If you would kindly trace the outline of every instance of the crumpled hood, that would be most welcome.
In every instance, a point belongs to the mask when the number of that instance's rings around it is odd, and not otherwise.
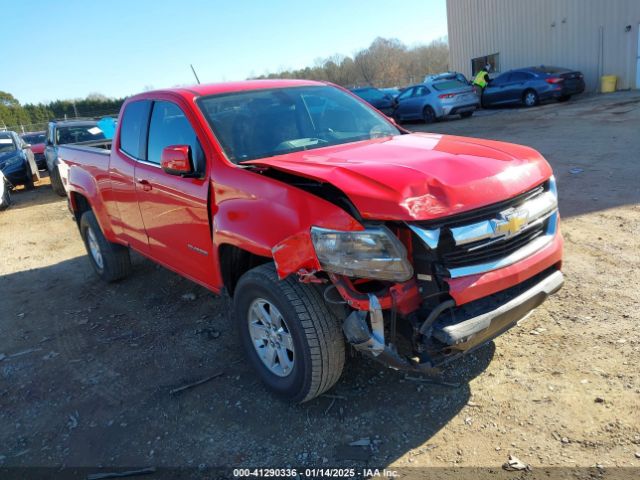
[[[0,153],[0,168],[4,168],[6,162],[12,158],[20,155],[20,153],[17,149],[13,151]]]
[[[550,166],[538,152],[528,147],[502,142],[444,135],[416,133],[382,138],[294,153],[250,161],[243,163],[265,166],[332,184],[346,194],[365,219],[414,221],[434,219],[471,210],[508,199],[535,187],[550,177],[552,173]]]

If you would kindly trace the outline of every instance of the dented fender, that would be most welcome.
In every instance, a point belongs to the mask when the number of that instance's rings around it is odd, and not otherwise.
[[[284,278],[302,269],[312,271],[320,268],[311,240],[310,231],[312,226],[340,230],[364,230],[363,226],[347,212],[338,206],[313,194],[281,181],[262,175],[254,170],[233,168],[219,170],[212,175],[212,197],[213,239],[216,247],[226,244],[233,245],[260,256],[270,257],[274,260],[279,278]],[[214,248],[216,256],[220,248]]]

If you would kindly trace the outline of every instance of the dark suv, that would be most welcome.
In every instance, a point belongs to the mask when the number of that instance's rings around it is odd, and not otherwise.
[[[52,121],[48,124],[46,143],[44,152],[46,159],[47,168],[50,172],[51,184],[54,191],[61,196],[66,196],[66,191],[62,179],[60,170],[65,167],[61,164],[58,155],[58,146],[65,144],[77,144],[97,146],[102,142],[106,142],[110,143],[100,125],[98,120],[92,119],[75,119],[73,120],[56,120]]]

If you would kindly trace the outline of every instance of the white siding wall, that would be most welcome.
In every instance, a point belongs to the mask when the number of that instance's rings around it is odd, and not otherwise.
[[[638,25],[640,21],[640,0],[447,0],[448,36],[450,51],[450,69],[471,75],[471,58],[499,52],[501,70],[544,64],[565,67],[582,71],[585,75],[588,90],[598,89],[600,74],[618,75],[618,89],[636,88],[636,60],[638,49]],[[626,25],[631,25],[631,32],[625,32]]]

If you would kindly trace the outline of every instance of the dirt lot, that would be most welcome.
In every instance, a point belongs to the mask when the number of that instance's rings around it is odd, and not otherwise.
[[[531,109],[482,112],[468,120],[452,120],[431,125],[408,125],[413,129],[492,138],[534,146],[553,164],[558,180],[565,246],[566,286],[522,324],[444,374],[448,382],[462,382],[459,387],[420,383],[360,358],[352,359],[332,394],[300,406],[286,405],[266,392],[246,364],[228,316],[229,302],[142,258],[134,257],[134,275],[121,283],[106,286],[94,277],[65,201],[53,194],[45,179],[35,191],[14,193],[15,206],[0,215],[0,291],[2,295],[0,326],[0,466],[105,467],[142,466],[199,467],[229,465],[278,467],[360,465],[401,470],[418,466],[500,466],[511,453],[537,471],[556,466],[640,466],[640,312],[640,92],[587,97]],[[177,395],[169,395],[171,389],[221,371],[222,376]],[[369,437],[369,446],[346,448],[346,443]]]

